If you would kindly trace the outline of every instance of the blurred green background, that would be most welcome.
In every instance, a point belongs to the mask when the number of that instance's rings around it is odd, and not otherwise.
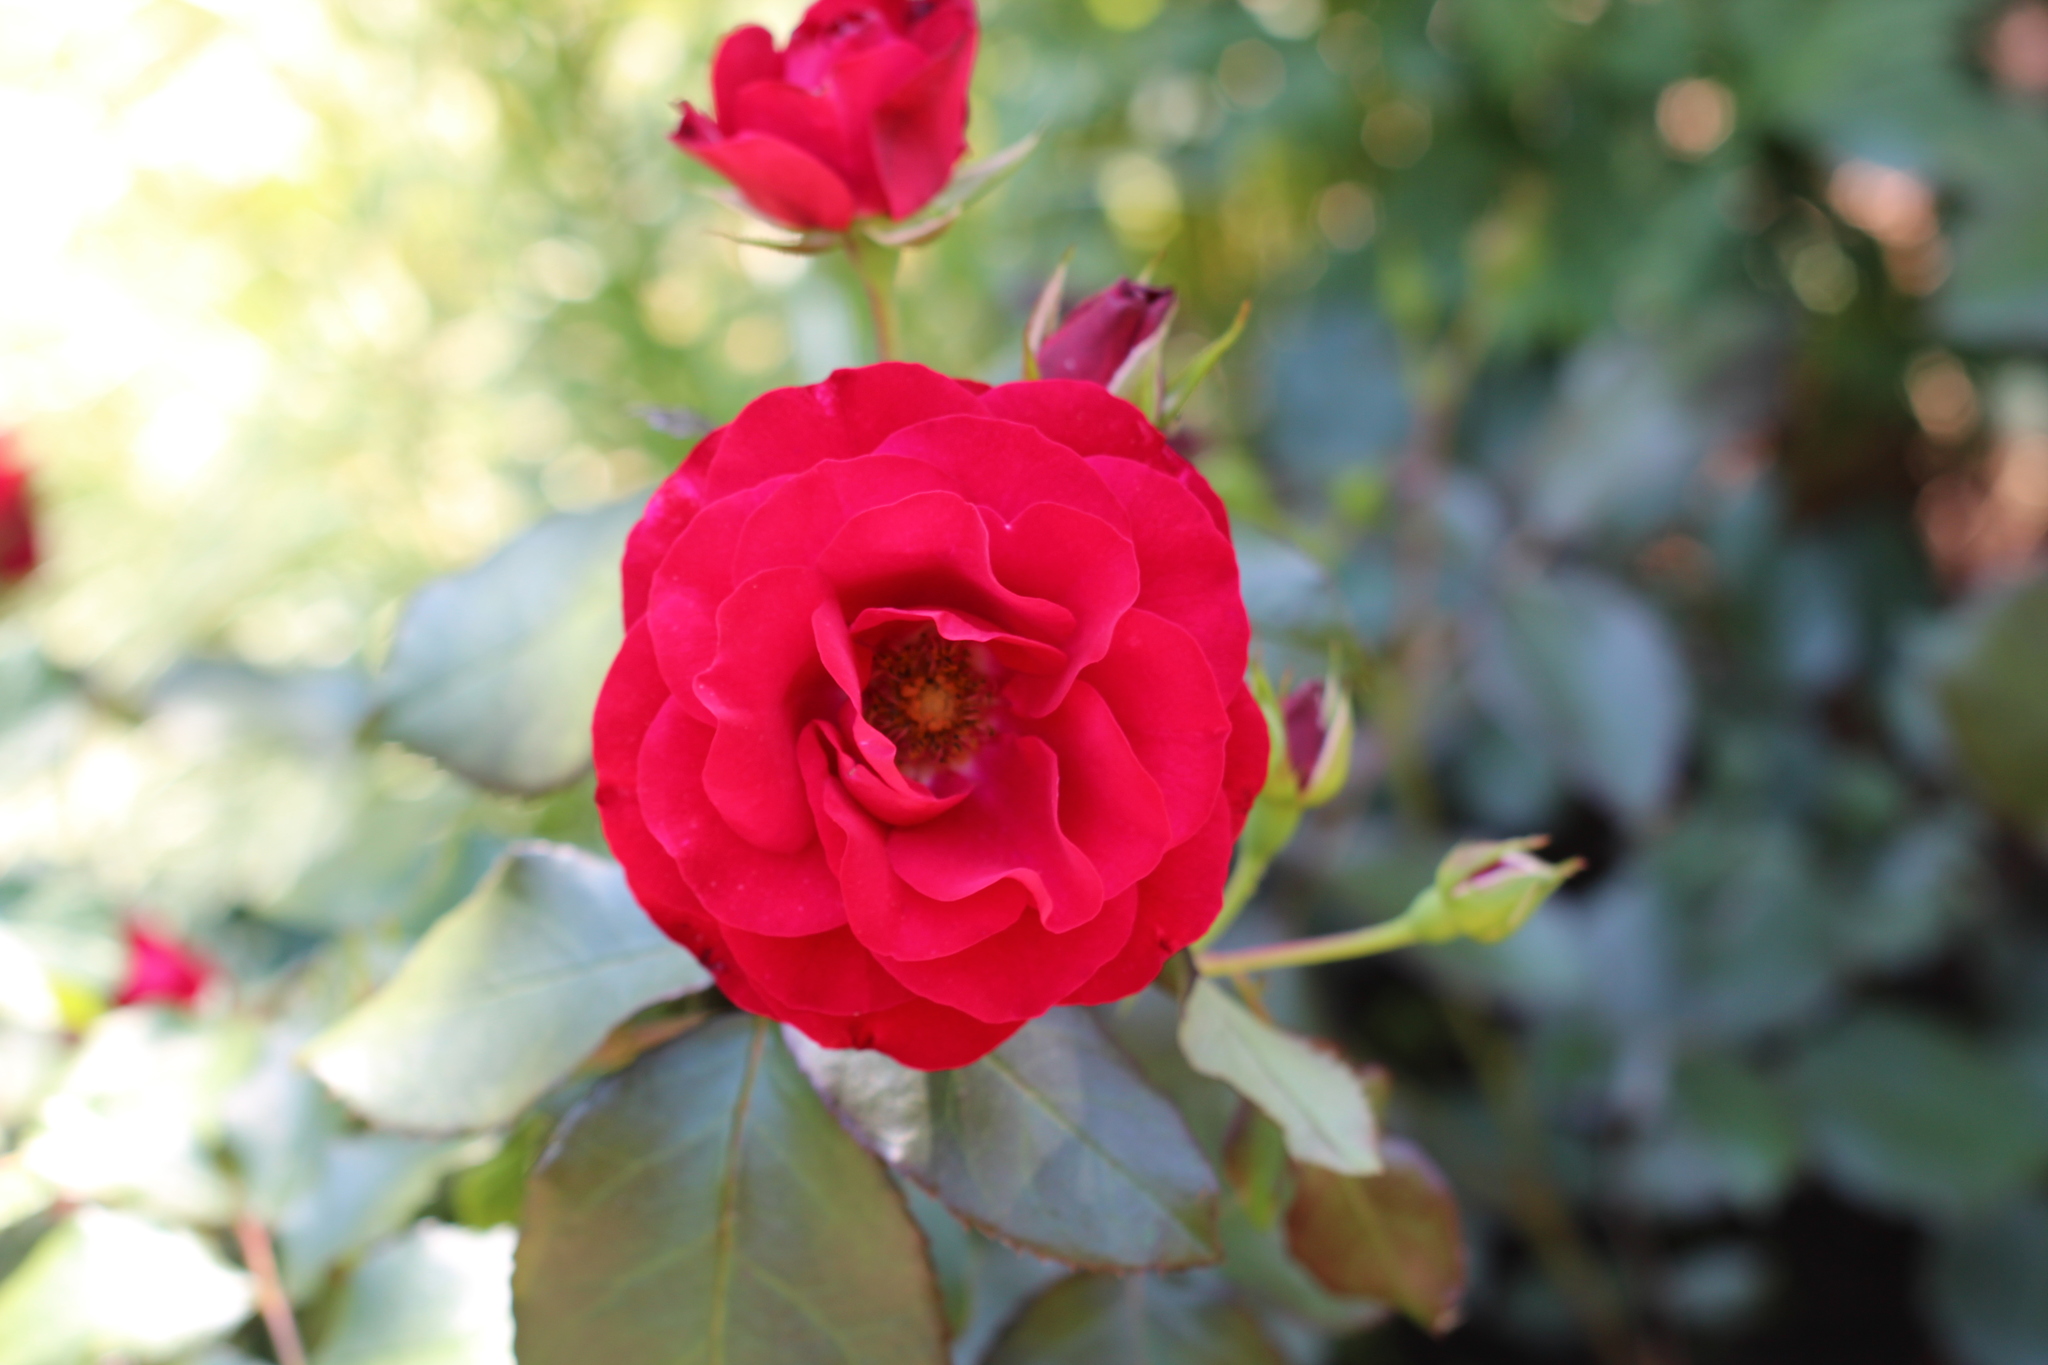
[[[1338,657],[1368,722],[1347,798],[1313,817],[1237,938],[1340,929],[1398,911],[1455,834],[1549,831],[1591,871],[1506,946],[1426,951],[1277,982],[1276,1005],[1396,1072],[1396,1121],[1444,1164],[1464,1200],[1477,1277],[1465,1328],[1439,1343],[1399,1325],[1342,1342],[1287,1338],[1304,1362],[2048,1362],[2048,55],[2041,0],[1004,0],[988,4],[971,135],[978,154],[1045,130],[1026,169],[903,274],[908,354],[965,375],[1010,378],[1028,303],[1069,245],[1082,292],[1145,266],[1182,290],[1181,360],[1254,299],[1252,332],[1194,408],[1200,462],[1231,503],[1265,659],[1305,677]],[[0,424],[23,433],[50,556],[0,620],[0,1361],[243,1360],[266,1349],[221,1230],[249,1211],[273,1226],[319,1362],[507,1361],[504,1273],[526,1138],[440,1141],[363,1133],[290,1064],[291,1050],[373,984],[509,839],[536,833],[598,845],[587,784],[543,800],[491,795],[395,743],[358,741],[404,595],[535,522],[644,489],[687,449],[634,416],[646,404],[727,417],[753,394],[865,358],[842,264],[751,248],[666,137],[674,99],[705,99],[716,35],[750,19],[786,34],[801,6],[767,0],[0,0]],[[120,923],[134,913],[197,941],[230,975],[195,1017],[100,1011],[122,972]]]

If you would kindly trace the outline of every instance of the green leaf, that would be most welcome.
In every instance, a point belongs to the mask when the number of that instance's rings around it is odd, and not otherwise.
[[[1282,1359],[1254,1319],[1214,1275],[1200,1274],[1182,1277],[1077,1275],[1059,1282],[1030,1303],[1000,1338],[985,1365],[1226,1365],[1280,1365]]]
[[[1231,325],[1222,335],[1199,352],[1175,380],[1163,407],[1162,426],[1170,427],[1177,423],[1199,387],[1242,338],[1248,324],[1253,306],[1249,299],[1240,305]]]
[[[0,1365],[70,1365],[119,1355],[159,1359],[224,1334],[249,1316],[253,1302],[247,1276],[225,1264],[199,1236],[187,1230],[167,1228],[129,1214],[89,1206],[42,1239],[26,1262],[0,1286]]]
[[[2029,1085],[2013,1068],[1951,1029],[1905,1012],[1869,1009],[1808,1048],[1793,1069],[1793,1090],[1810,1143],[1823,1170],[1846,1190],[1885,1207],[1939,1218],[1984,1209],[2028,1186],[2048,1163],[2048,1133]]]
[[[312,1365],[514,1365],[510,1281],[515,1235],[510,1227],[482,1233],[426,1220],[370,1252],[342,1290],[332,1320],[311,1358]]]
[[[200,1020],[169,1011],[128,1009],[104,1014],[89,1030],[60,1086],[39,1108],[39,1122],[20,1152],[26,1168],[72,1197],[132,1205],[180,1221],[224,1223],[236,1208],[236,1192],[211,1150],[220,1133],[224,1097],[250,1068],[258,1036],[246,1020]]]
[[[1938,299],[1938,313],[1948,333],[1960,343],[1983,346],[2036,347],[2048,338],[2048,243],[2040,229],[2044,214],[2048,214],[2048,194],[2034,177],[2019,177],[2019,183],[1993,186],[1971,206],[1955,239],[1955,267]]]
[[[1221,1255],[1215,1225],[1218,1187],[1214,1175],[1174,1107],[1150,1087],[1084,1011],[1061,1009],[1035,1021],[986,1058],[967,1068],[930,1074],[911,1070],[877,1053],[819,1048],[791,1030],[788,1036],[800,1065],[861,1142],[948,1205],[960,1218],[1004,1241],[1078,1267],[1101,1269],[1175,1268],[1213,1262]]]
[[[1386,1305],[1377,1300],[1332,1294],[1294,1257],[1285,1244],[1284,1223],[1260,1228],[1236,1199],[1226,1198],[1220,1222],[1227,1256],[1221,1272],[1261,1310],[1280,1313],[1332,1335],[1347,1335],[1386,1320],[1392,1315]]]
[[[1674,1080],[1671,1110],[1664,1125],[1627,1149],[1618,1173],[1635,1198],[1660,1211],[1703,1218],[1735,1209],[1762,1213],[1776,1203],[1796,1173],[1799,1146],[1797,1128],[1778,1092],[1752,1069],[1731,1056],[1709,1053],[1680,1062]]]
[[[1376,1124],[1361,1078],[1346,1062],[1308,1040],[1264,1022],[1235,1000],[1214,980],[1197,981],[1185,1004],[1178,1037],[1187,1061],[1196,1071],[1229,1084],[1280,1126],[1293,1157],[1340,1174],[1369,1175],[1381,1170]]]
[[[646,499],[642,494],[595,510],[546,518],[475,568],[429,583],[407,603],[377,688],[381,731],[486,787],[528,795],[574,782],[590,763],[589,726],[598,690],[621,641],[618,569],[624,539]]]
[[[711,1022],[602,1082],[567,1120],[531,1180],[514,1279],[520,1361],[525,1365],[938,1365],[945,1359],[939,1298],[919,1234],[881,1166],[842,1131],[799,1072],[772,1023],[730,1014]]]
[[[344,1102],[381,1126],[428,1133],[483,1128],[509,1121],[585,1059],[617,1023],[655,1001],[706,989],[712,979],[690,954],[665,936],[634,901],[616,864],[565,846],[531,843],[515,847],[467,901],[436,923],[385,987],[306,1048],[306,1063]]]
[[[1223,1174],[1236,1201],[1256,1228],[1267,1229],[1274,1227],[1282,1209],[1289,1203],[1293,1186],[1292,1164],[1287,1152],[1285,1136],[1277,1126],[1256,1109],[1246,1108],[1224,1152]]]
[[[1440,1335],[1457,1324],[1467,1276],[1466,1257],[1456,1202],[1444,1178],[1416,1147],[1391,1137],[1380,1145],[1386,1168],[1378,1175],[1346,1178],[1310,1165],[1299,1166],[1297,1192],[1287,1214],[1287,1244],[1303,1265],[1332,1293],[1377,1299],[1395,1307],[1426,1330]]]
[[[286,1290],[296,1299],[311,1293],[337,1264],[414,1220],[448,1174],[489,1157],[493,1140],[448,1141],[369,1132],[328,1142],[317,1180],[278,1217],[276,1230],[279,1261]]]
[[[1497,609],[1485,619],[1476,642],[1472,684],[1481,701],[1503,726],[1542,750],[1601,802],[1632,820],[1648,820],[1667,804],[1675,788],[1691,728],[1691,690],[1683,659],[1666,623],[1652,606],[1618,583],[1591,573],[1572,571],[1510,584],[1501,592]]]
[[[2048,1208],[2036,1200],[2003,1212],[1989,1221],[1949,1231],[1938,1238],[1931,1277],[1931,1306],[1957,1359],[1969,1365],[2037,1365],[2048,1356]]]
[[[2048,692],[2041,680],[2048,675],[2048,578],[2038,580],[1972,607],[1951,626],[1936,684],[1955,754],[1967,779],[1991,806],[2039,831],[2048,830]]]

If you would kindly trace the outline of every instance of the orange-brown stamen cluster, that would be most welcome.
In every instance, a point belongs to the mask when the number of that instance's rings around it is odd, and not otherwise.
[[[862,692],[862,710],[867,720],[897,745],[899,763],[914,765],[946,765],[972,754],[990,736],[990,712],[996,697],[987,677],[976,667],[969,646],[943,639],[927,627],[875,651],[870,680]]]

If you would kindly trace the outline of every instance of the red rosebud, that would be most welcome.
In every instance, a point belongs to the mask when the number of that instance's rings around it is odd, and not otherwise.
[[[128,970],[115,1000],[118,1005],[157,1003],[190,1008],[215,972],[211,964],[190,949],[169,936],[159,935],[131,922],[126,931],[129,950]]]
[[[1041,374],[1048,379],[1077,379],[1120,391],[1131,369],[1142,363],[1173,315],[1178,298],[1172,288],[1147,286],[1125,278],[1077,305],[1037,351]]]
[[[14,437],[0,432],[0,581],[12,583],[25,578],[37,565],[39,556],[27,470],[19,461]]]
[[[1351,762],[1355,731],[1349,696],[1321,679],[1298,686],[1283,702],[1282,713],[1288,763],[1297,784],[1300,802],[1305,808],[1325,804],[1341,790]]]
[[[724,38],[713,65],[715,120],[685,102],[673,142],[727,178],[757,211],[792,228],[842,231],[858,216],[909,217],[940,192],[966,148],[968,89],[978,38],[978,21],[972,0],[822,0],[810,8],[784,51],[761,26],[744,26]]]
[[[1269,771],[1266,720],[1244,682],[1250,634],[1225,514],[1213,491],[1137,409],[1094,385],[1053,379],[989,388],[911,365],[885,363],[761,397],[703,442],[656,493],[625,547],[626,639],[595,708],[594,750],[604,831],[641,905],[709,968],[740,1007],[791,1023],[825,1046],[874,1048],[923,1069],[965,1066],[1054,1006],[1105,1003],[1139,991],[1216,919],[1236,837]]]
[[[1322,752],[1324,739],[1327,732],[1323,717],[1325,685],[1321,680],[1315,680],[1298,687],[1284,702],[1284,719],[1289,763],[1300,785],[1305,788],[1309,785]]]

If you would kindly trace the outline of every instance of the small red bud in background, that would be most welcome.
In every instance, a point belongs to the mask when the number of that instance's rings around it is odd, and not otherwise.
[[[1142,361],[1151,345],[1161,339],[1178,301],[1172,288],[1148,286],[1125,278],[1074,306],[1059,327],[1036,349],[1039,366],[1043,378],[1081,380],[1116,390],[1134,360]]]
[[[131,923],[126,931],[130,957],[125,977],[115,1000],[118,1006],[153,1003],[190,1008],[215,973],[213,965],[179,941]]]
[[[1289,760],[1298,780],[1304,787],[1310,782],[1317,760],[1321,753],[1325,731],[1322,719],[1325,685],[1320,679],[1299,686],[1286,700],[1283,711]]]
[[[17,583],[35,569],[39,558],[28,472],[19,459],[16,441],[10,434],[0,433],[0,582]]]
[[[1299,787],[1303,806],[1314,807],[1329,801],[1340,791],[1349,770],[1355,732],[1349,697],[1341,689],[1334,692],[1324,680],[1313,680],[1298,687],[1283,701],[1281,714],[1288,761]]]

